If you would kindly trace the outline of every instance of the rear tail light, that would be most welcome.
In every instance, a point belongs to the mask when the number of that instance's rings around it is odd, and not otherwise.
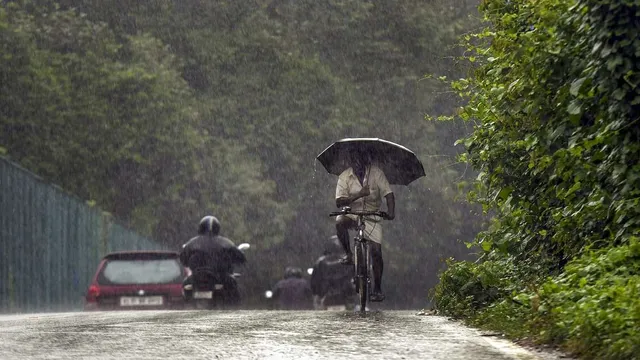
[[[100,288],[96,285],[91,285],[88,290],[87,292],[86,299],[89,302],[96,302],[97,300],[97,298],[100,294]]]

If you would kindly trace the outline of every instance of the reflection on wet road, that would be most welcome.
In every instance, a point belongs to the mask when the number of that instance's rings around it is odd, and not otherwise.
[[[309,311],[305,312],[247,311],[230,312],[184,311],[144,311],[89,313],[37,314],[0,316],[0,359],[167,359],[192,359],[196,358],[217,359],[312,359],[316,358],[383,359],[536,359],[533,355],[502,340],[479,336],[477,331],[463,327],[442,317],[432,316],[417,316],[414,312],[391,311],[372,313],[365,317],[350,313]]]

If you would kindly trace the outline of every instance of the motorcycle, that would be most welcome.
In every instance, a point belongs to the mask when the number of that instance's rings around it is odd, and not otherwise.
[[[191,305],[196,309],[220,309],[231,308],[239,305],[241,299],[239,293],[236,279],[242,275],[238,273],[224,274],[217,273],[206,269],[197,269],[187,278],[191,280],[183,284],[183,296],[186,303]],[[240,251],[244,251],[250,248],[250,244],[243,243],[237,246]]]

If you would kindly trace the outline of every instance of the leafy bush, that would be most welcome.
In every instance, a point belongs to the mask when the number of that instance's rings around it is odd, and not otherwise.
[[[476,45],[470,45],[471,59],[480,65],[470,78],[457,81],[452,84],[468,102],[458,113],[464,120],[475,120],[474,134],[463,140],[467,153],[462,156],[481,172],[469,197],[498,214],[489,230],[480,234],[478,242],[484,250],[507,253],[521,260],[550,261],[560,266],[581,252],[584,246],[601,247],[625,242],[628,237],[638,233],[640,222],[640,167],[635,160],[640,157],[640,128],[637,124],[640,111],[640,23],[634,20],[637,5],[620,4],[616,1],[594,0],[564,1],[560,0],[510,1],[487,0],[480,6],[492,27],[474,37]]]
[[[467,102],[457,113],[464,120],[474,121],[474,133],[462,141],[468,151],[462,157],[480,172],[469,198],[495,214],[490,227],[476,237],[476,245],[484,251],[481,264],[451,263],[435,293],[437,305],[446,314],[469,317],[472,322],[481,326],[501,329],[514,336],[527,335],[541,341],[556,342],[585,357],[616,359],[638,358],[640,332],[636,329],[640,312],[637,237],[640,233],[640,132],[640,3],[636,1],[596,0],[510,0],[484,0],[480,7],[489,26],[480,34],[466,36],[469,44],[468,60],[479,65],[469,78],[457,80],[451,84]],[[491,301],[478,301],[482,296],[464,291],[464,286],[470,283],[480,292],[490,289],[499,296],[484,296]],[[489,288],[483,278],[498,277]],[[525,326],[514,327],[519,322]]]
[[[456,317],[463,317],[475,314],[477,310],[481,309],[510,293],[513,289],[513,285],[515,281],[515,270],[511,261],[506,260],[486,261],[478,264],[467,261],[456,262],[452,259],[447,260],[448,269],[440,274],[440,283],[435,287],[434,295],[437,300],[437,307],[448,315]]]
[[[568,263],[563,274],[547,278],[542,284],[536,285],[516,276],[517,268],[506,264],[503,260],[489,260],[479,264],[448,261],[449,268],[441,274],[441,280],[434,292],[438,309],[446,315],[465,319],[468,323],[487,329],[500,331],[514,338],[526,337],[539,342],[558,344],[575,354],[587,358],[636,359],[640,351],[640,296],[640,242],[637,238],[632,238],[629,244],[590,252]]]
[[[549,330],[542,330],[541,339],[557,342],[566,343],[567,347],[575,353],[588,355],[596,358],[617,359],[625,359],[638,358],[640,353],[640,277],[640,241],[635,237],[630,244],[587,254],[569,264],[561,276],[547,281],[542,287],[539,294],[540,303],[546,306],[540,308],[540,321],[549,324]]]

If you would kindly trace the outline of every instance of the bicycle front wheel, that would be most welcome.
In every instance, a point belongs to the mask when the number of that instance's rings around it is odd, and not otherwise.
[[[356,284],[359,296],[360,312],[364,313],[366,311],[366,307],[368,298],[368,274],[367,272],[368,268],[368,264],[364,247],[361,243],[356,246],[356,276],[357,280]]]

